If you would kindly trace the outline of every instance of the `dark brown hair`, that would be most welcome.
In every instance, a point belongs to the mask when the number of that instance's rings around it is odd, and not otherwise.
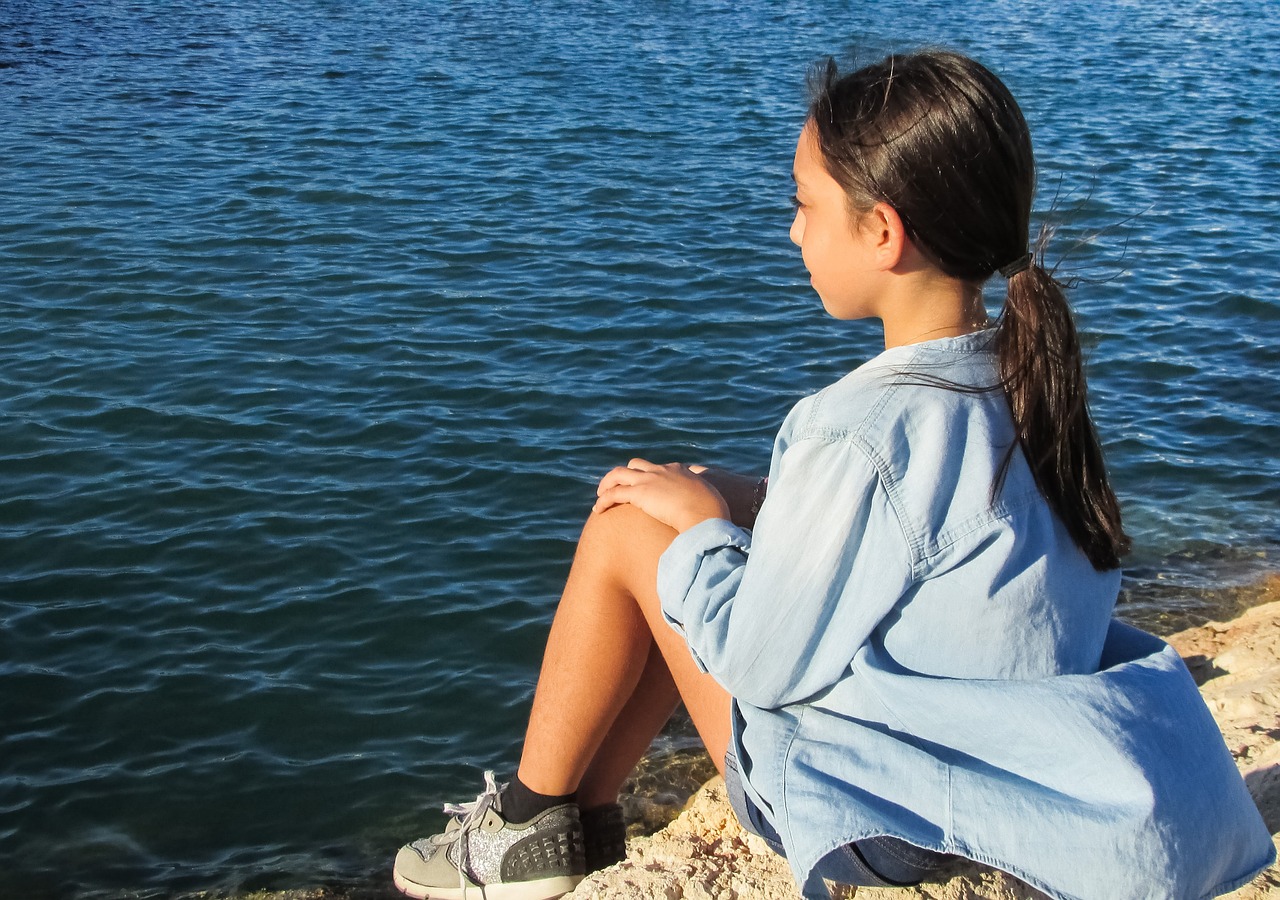
[[[813,70],[810,115],[826,169],[844,189],[854,212],[884,201],[897,212],[912,243],[945,274],[979,286],[1002,267],[1009,273],[1005,303],[997,323],[994,341],[999,360],[1000,386],[1009,400],[1018,439],[1039,488],[1076,543],[1099,571],[1116,567],[1130,542],[1122,527],[1119,504],[1107,478],[1100,444],[1088,411],[1080,345],[1062,284],[1043,266],[1044,234],[1029,261],[1027,245],[1036,175],[1030,135],[1021,111],[1005,85],[984,66],[958,53],[932,50],[894,56],[842,76],[831,59]]]

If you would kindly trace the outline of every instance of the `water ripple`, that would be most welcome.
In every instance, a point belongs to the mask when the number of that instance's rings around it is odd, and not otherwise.
[[[857,10],[826,2],[645,7],[617,2],[512,8],[479,3],[319,6],[304,17],[282,0],[147,6],[24,0],[0,5],[0,126],[7,140],[0,190],[0,479],[0,894],[35,898],[143,896],[347,880],[383,867],[397,843],[438,823],[430,809],[484,769],[513,763],[548,621],[599,473],[636,453],[759,469],[789,405],[876,352],[875,329],[825,319],[787,237],[790,154],[804,108],[803,71],[815,54],[937,41],[965,48],[997,67],[1026,106],[1041,165],[1040,213],[1054,212],[1067,268],[1087,277],[1075,294],[1093,382],[1093,404],[1137,548],[1126,583],[1126,609],[1149,622],[1203,613],[1217,586],[1274,566],[1280,493],[1280,306],[1275,275],[1279,158],[1271,128],[1280,25],[1257,0],[1076,6],[902,0]]]

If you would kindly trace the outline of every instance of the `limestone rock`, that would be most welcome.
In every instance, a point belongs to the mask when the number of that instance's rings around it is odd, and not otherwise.
[[[786,862],[741,828],[728,805],[722,780],[717,776],[696,793],[682,814],[658,834],[630,842],[628,859],[585,880],[570,896],[598,900],[638,900],[643,897],[664,900],[793,900],[799,895]]]

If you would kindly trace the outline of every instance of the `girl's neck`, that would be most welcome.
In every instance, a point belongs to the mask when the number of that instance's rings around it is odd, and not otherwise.
[[[930,267],[899,278],[892,296],[883,304],[881,319],[883,324],[886,349],[909,344],[972,333],[988,326],[989,322],[982,300],[981,288],[944,275]]]

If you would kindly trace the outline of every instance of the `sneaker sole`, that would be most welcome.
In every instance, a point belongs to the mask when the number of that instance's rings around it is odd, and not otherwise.
[[[533,881],[504,883],[482,886],[445,887],[420,885],[405,878],[398,872],[393,872],[393,878],[396,888],[408,896],[420,900],[555,900],[571,892],[585,876],[561,876]]]

